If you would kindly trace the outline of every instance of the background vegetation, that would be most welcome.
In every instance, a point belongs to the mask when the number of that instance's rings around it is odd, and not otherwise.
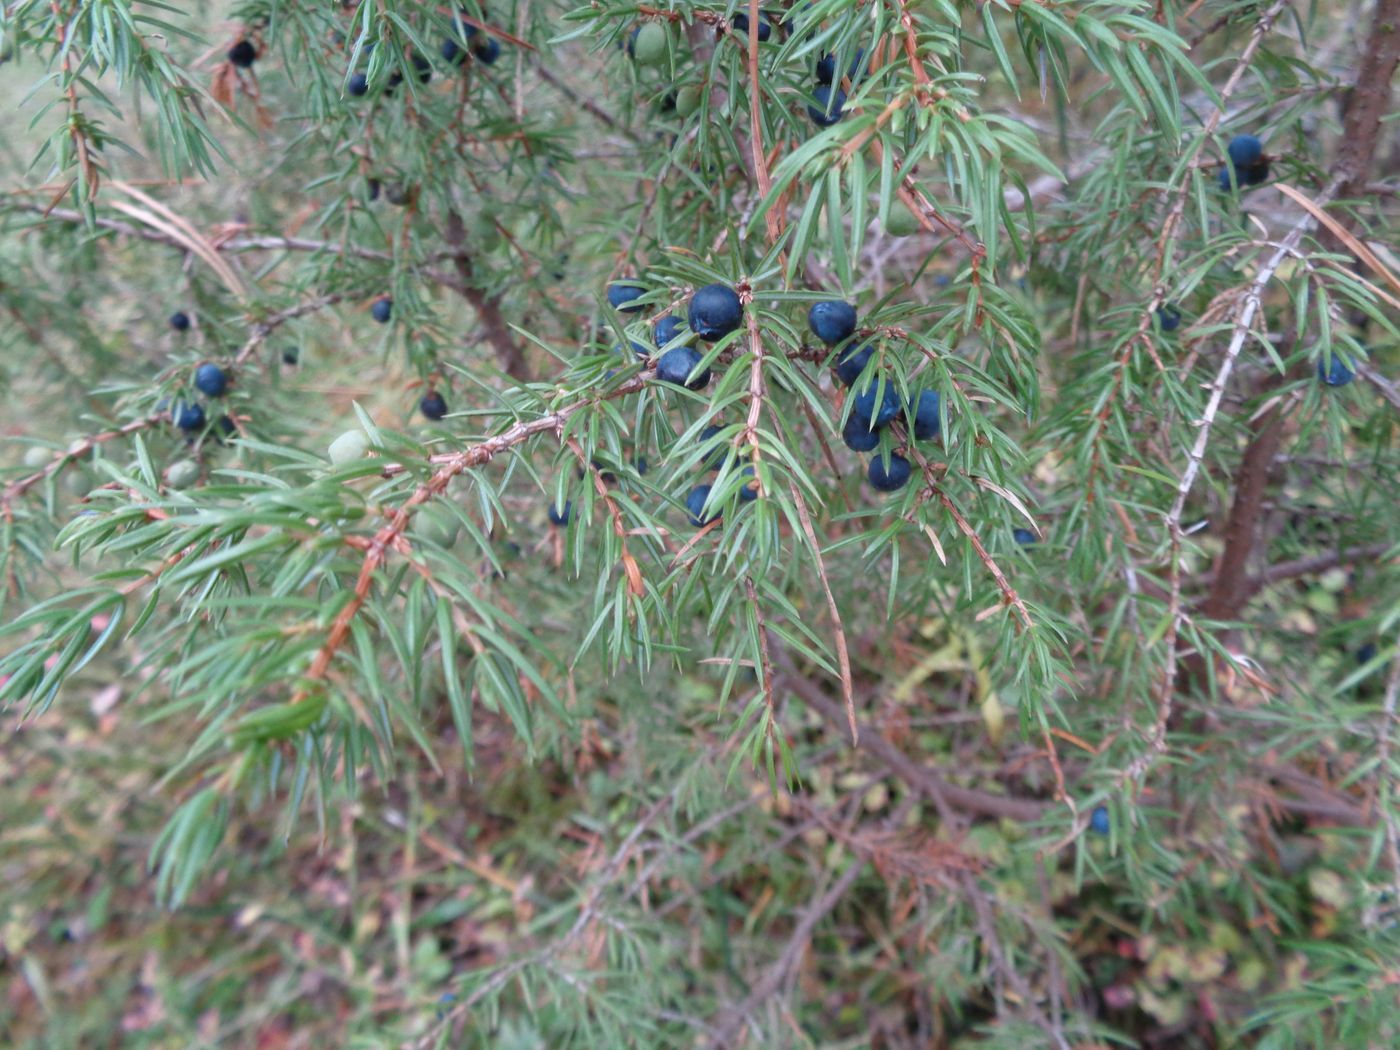
[[[0,197],[0,463],[0,1032],[11,1047],[1390,1046],[1399,1042],[1398,573],[1396,139],[1391,90],[1400,49],[1400,2],[1193,0],[825,0],[766,9],[746,6],[254,2],[226,5],[57,0],[0,11],[4,192]],[[740,290],[743,323],[697,348],[714,379],[695,391],[657,380],[654,324],[712,281]],[[866,396],[940,396],[940,437],[916,442],[902,413],[862,455],[842,441],[865,383]],[[854,303],[873,359],[852,391],[806,322],[811,304],[838,297]],[[866,482],[869,460],[899,453],[913,480],[887,495]],[[825,129],[815,66],[828,53],[847,101]],[[1229,166],[1226,147],[1241,133],[1262,139],[1267,169]],[[610,306],[607,283],[626,276],[645,290],[631,313]],[[230,387],[212,398],[193,381],[199,364],[218,363]],[[701,528],[685,503],[700,482],[712,485]],[[361,434],[362,456],[328,455],[344,432]],[[180,429],[171,417],[198,403],[208,425]],[[433,390],[450,412],[426,421],[417,406]]]

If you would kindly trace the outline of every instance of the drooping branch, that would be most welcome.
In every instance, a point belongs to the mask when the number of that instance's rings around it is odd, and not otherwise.
[[[1400,58],[1400,0],[1380,0],[1351,92],[1331,185],[1308,209],[1309,215],[1322,212],[1333,198],[1342,200],[1364,191],[1380,139],[1380,126],[1388,111],[1392,78]],[[1253,424],[1251,440],[1243,455],[1236,478],[1235,493],[1225,531],[1225,543],[1210,592],[1200,607],[1205,615],[1218,619],[1234,619],[1257,590],[1248,575],[1267,489],[1268,473],[1283,438],[1283,402],[1276,402]],[[1325,222],[1320,224],[1318,238],[1329,251],[1344,251],[1343,239]],[[1285,256],[1279,249],[1259,277],[1270,277]],[[1275,377],[1263,390],[1265,395],[1295,377],[1288,375]],[[1244,334],[1237,328],[1226,363],[1231,363]],[[1296,226],[1284,243],[1292,249],[1301,237],[1302,226]],[[1200,438],[1206,437],[1213,412],[1208,409],[1206,424],[1202,426]],[[1263,287],[1257,277],[1250,294]]]
[[[494,436],[460,451],[434,457],[432,461],[437,469],[392,514],[366,545],[363,561],[351,597],[334,619],[325,639],[291,699],[293,704],[305,701],[327,676],[334,658],[349,635],[351,625],[367,601],[374,577],[387,560],[390,552],[400,545],[411,518],[417,508],[442,494],[452,479],[470,468],[480,466],[534,436],[553,431],[562,434],[565,423],[576,413],[599,402],[639,392],[655,375],[655,371],[644,371],[601,396],[589,396],[530,420],[517,423]],[[403,470],[402,465],[392,464],[385,467],[384,476],[390,476]]]

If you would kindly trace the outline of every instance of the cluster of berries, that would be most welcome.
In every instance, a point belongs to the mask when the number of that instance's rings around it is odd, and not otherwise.
[[[562,508],[552,502],[549,507],[547,514],[550,524],[558,528],[566,527],[571,519],[572,509],[572,500],[566,500]],[[610,486],[618,480],[616,474],[605,464],[596,459],[590,461],[592,468],[597,470],[602,481]],[[645,475],[648,470],[647,458],[638,456],[632,463],[638,475]],[[582,480],[586,475],[586,471],[580,466],[577,472],[578,479]]]
[[[816,82],[807,111],[812,121],[822,128],[841,121],[847,96],[836,73],[835,56],[824,53],[816,64]],[[671,49],[671,32],[664,22],[651,21],[638,24],[619,45],[638,66],[659,66],[664,64]],[[758,42],[766,43],[775,36],[774,22],[767,12],[759,11],[755,29],[747,12],[739,10],[730,17],[727,27],[720,25],[716,30],[721,36],[727,32],[746,41],[752,28]],[[686,85],[664,96],[661,101],[664,109],[673,109],[680,117],[688,117],[700,107],[704,89],[695,85]],[[862,48],[856,52],[848,71],[851,82],[856,82],[864,56]],[[789,18],[799,9],[793,8]]]
[[[880,445],[880,432],[900,415],[901,403],[892,381],[880,374],[865,375],[877,349],[872,342],[853,343],[858,318],[854,307],[842,301],[821,301],[811,306],[808,316],[809,326],[818,339],[832,347],[846,346],[837,355],[834,368],[837,379],[853,391],[851,407],[842,431],[844,443],[855,452],[869,452]],[[937,392],[924,390],[904,408],[910,424],[909,431],[915,440],[934,440],[941,434],[941,403]],[[907,458],[894,452],[873,456],[866,474],[870,484],[879,491],[890,492],[903,488],[911,478],[912,468]],[[859,390],[855,389],[864,375],[866,380]]]
[[[738,292],[727,284],[713,283],[698,289],[691,297],[684,322],[674,314],[663,317],[655,324],[653,332],[658,354],[655,365],[658,381],[695,390],[703,389],[711,380],[711,369],[702,366],[703,354],[691,344],[690,332],[698,340],[716,342],[736,332],[743,322],[744,308]],[[611,282],[607,290],[608,303],[622,314],[639,313],[645,306],[639,301],[646,293],[646,288],[631,277]],[[692,524],[702,526],[715,517],[705,517],[702,512],[711,492],[711,485],[698,485],[691,491],[686,502]],[[747,466],[743,471],[751,480],[741,488],[741,497],[746,500],[756,499],[757,491],[752,480],[754,468]],[[649,359],[652,351],[643,344],[633,340],[631,349],[639,358]],[[716,425],[702,431],[701,439],[708,442],[720,432]],[[717,469],[724,457],[721,449],[717,458],[711,457],[712,469]]]
[[[205,431],[208,424],[208,416],[204,405],[198,402],[177,401],[172,405],[162,400],[157,406],[157,411],[169,411],[170,421],[191,440]],[[229,384],[228,375],[221,367],[212,363],[203,363],[196,368],[193,379],[196,389],[210,399],[222,398],[227,392]],[[233,434],[237,429],[230,415],[221,414],[215,422],[217,433],[221,440]],[[178,313],[171,318],[172,325],[180,330],[188,329],[188,317],[182,313]],[[183,318],[185,323],[183,328],[176,323],[176,318]]]
[[[679,317],[669,315],[656,322],[654,336],[659,352],[656,362],[657,379],[695,391],[704,388],[710,381],[711,373],[708,368],[700,368],[704,356],[686,340],[686,329]],[[738,294],[731,286],[714,282],[697,290],[691,298],[687,312],[688,330],[701,340],[715,342],[738,330],[743,318],[743,306]],[[621,314],[639,313],[644,307],[640,300],[648,290],[634,279],[626,278],[611,283],[606,291],[609,304]],[[633,341],[630,348],[639,358],[650,358],[651,351],[643,344]]]
[[[828,52],[819,58],[815,67],[815,78],[817,83],[813,90],[814,103],[807,106],[808,116],[818,125],[824,127],[836,124],[843,117],[843,108],[847,97],[836,68],[836,57]],[[846,74],[853,85],[859,78],[864,57],[864,49],[858,49],[850,64]]]
[[[496,39],[468,20],[471,16],[464,12],[453,18],[453,35],[442,41],[439,51],[443,61],[459,67],[471,59],[486,65],[492,65],[500,55],[500,45]],[[432,62],[424,55],[414,52],[408,57],[421,84],[431,82],[433,72]],[[370,84],[365,72],[354,72],[346,80],[346,90],[349,95],[359,97],[369,94]],[[391,94],[403,83],[403,75],[396,71],[391,73],[385,85],[385,94]],[[362,52],[367,56],[373,52],[376,43],[369,43]]]

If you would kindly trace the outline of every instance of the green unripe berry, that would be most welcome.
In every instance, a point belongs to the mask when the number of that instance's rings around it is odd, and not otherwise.
[[[70,495],[77,497],[85,497],[90,493],[93,487],[92,480],[85,469],[73,469],[64,475],[63,486]]]
[[[27,451],[23,460],[24,466],[35,469],[45,468],[53,458],[53,452],[42,446],[34,446]]]
[[[686,118],[699,110],[704,98],[704,90],[702,86],[696,85],[688,85],[679,89],[676,95],[675,110],[678,116]]]
[[[460,521],[449,511],[442,507],[430,505],[423,508],[415,515],[412,530],[413,535],[421,541],[447,549],[454,545],[460,532]]]
[[[172,464],[167,468],[165,476],[167,485],[173,489],[184,489],[196,483],[200,474],[200,467],[195,461],[188,459],[183,459]]]
[[[885,224],[885,230],[888,235],[895,237],[907,237],[917,232],[922,228],[918,219],[907,205],[901,200],[892,201]]]
[[[370,448],[369,436],[360,428],[344,432],[333,441],[328,448],[328,454],[332,463],[337,466],[346,465],[364,457]]]
[[[669,35],[666,28],[658,22],[648,22],[641,26],[632,44],[632,55],[639,66],[658,66],[665,61],[668,49]]]

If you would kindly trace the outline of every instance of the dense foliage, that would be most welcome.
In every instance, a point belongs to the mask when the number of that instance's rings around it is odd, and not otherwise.
[[[210,6],[60,0],[0,11],[0,82],[22,106],[5,118],[0,356],[6,435],[0,497],[0,806],[0,1026],[17,1046],[799,1046],[1396,1045],[1400,820],[1395,749],[1400,635],[1396,145],[1390,99],[1400,42],[1400,0],[1333,5],[1283,0],[816,0],[786,6],[255,2]]]

